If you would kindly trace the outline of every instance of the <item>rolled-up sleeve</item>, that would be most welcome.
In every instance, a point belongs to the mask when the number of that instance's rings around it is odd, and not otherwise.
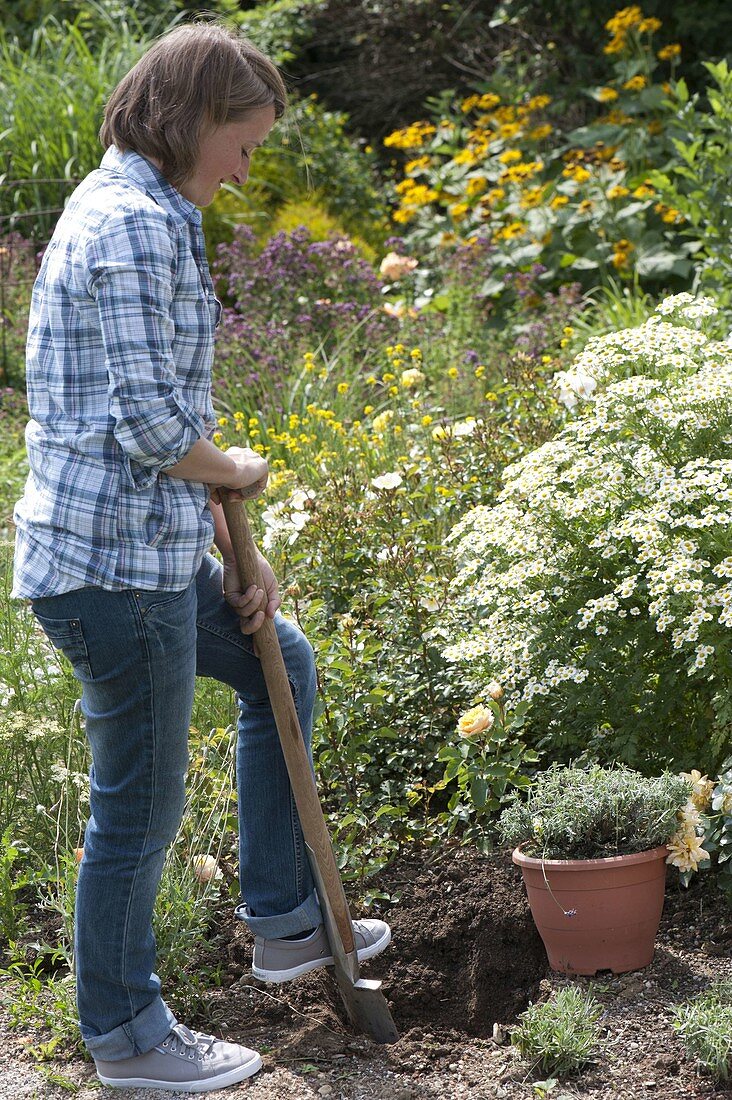
[[[203,416],[183,398],[172,351],[175,329],[171,313],[175,282],[177,252],[174,234],[165,211],[130,209],[114,215],[86,247],[87,288],[96,302],[108,377],[108,395],[114,435],[125,456],[124,466],[136,487],[143,488],[152,483],[158,474],[181,460],[199,438],[207,434]]]

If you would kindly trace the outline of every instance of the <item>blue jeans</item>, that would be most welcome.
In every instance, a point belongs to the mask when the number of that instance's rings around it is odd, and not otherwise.
[[[221,567],[209,554],[194,581],[182,592],[110,591],[92,587],[31,601],[34,612],[51,642],[66,654],[82,687],[81,704],[92,754],[90,809],[76,895],[75,956],[78,1007],[82,1036],[94,1058],[114,1060],[144,1053],[163,1040],[176,1020],[160,993],[151,920],[167,846],[174,839],[184,810],[189,730],[196,674],[212,677],[233,687],[239,699],[237,774],[242,904],[236,912],[254,932],[269,938],[294,934],[322,923],[299,822],[259,660],[254,654],[253,639],[240,632],[238,618],[223,598]],[[275,621],[305,741],[309,750],[316,683],[313,650],[301,631],[278,614]]]

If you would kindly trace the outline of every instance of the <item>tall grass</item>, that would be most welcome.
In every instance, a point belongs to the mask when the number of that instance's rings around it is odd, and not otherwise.
[[[0,180],[0,225],[4,230],[19,229],[25,237],[47,238],[72,184],[98,165],[102,151],[98,138],[105,100],[118,81],[139,58],[174,10],[166,3],[157,22],[144,27],[132,9],[114,13],[109,5],[92,5],[90,13],[71,22],[50,16],[36,28],[27,49],[0,26],[0,145],[3,150]]]

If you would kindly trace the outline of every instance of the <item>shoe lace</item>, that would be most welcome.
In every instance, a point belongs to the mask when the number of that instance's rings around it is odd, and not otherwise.
[[[208,1054],[215,1042],[216,1037],[193,1031],[181,1024],[175,1024],[163,1044],[168,1049],[174,1054],[180,1054],[193,1059],[203,1058]]]

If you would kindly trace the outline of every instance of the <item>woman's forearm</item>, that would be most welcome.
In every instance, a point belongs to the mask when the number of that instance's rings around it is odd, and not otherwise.
[[[163,471],[169,476],[216,486],[234,487],[238,472],[236,462],[207,439],[199,438],[188,453],[177,463]]]

